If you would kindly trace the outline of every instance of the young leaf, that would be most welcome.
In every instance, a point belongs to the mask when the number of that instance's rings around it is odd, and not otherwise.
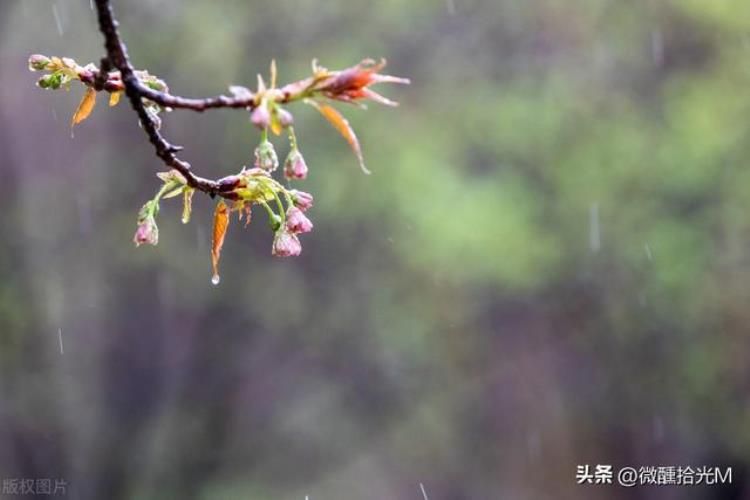
[[[109,106],[112,107],[116,106],[119,102],[122,94],[121,90],[116,92],[112,92],[110,95],[109,102]]]
[[[165,172],[157,172],[155,175],[165,183],[172,182],[185,185],[187,182],[186,178],[180,173],[176,170],[173,169]]]
[[[221,251],[224,241],[229,222],[229,209],[223,200],[217,204],[214,215],[213,237],[211,254],[212,262],[212,272],[213,270],[212,281],[213,284],[218,284],[220,279],[218,271],[219,260]]]
[[[316,108],[331,124],[347,141],[355,154],[362,170],[366,175],[371,173],[365,166],[363,156],[359,142],[355,134],[348,121],[334,108],[328,104],[317,102],[313,100],[304,101]]]
[[[283,129],[282,125],[279,118],[278,112],[274,111],[271,115],[271,121],[270,126],[271,130],[276,136],[280,135]]]
[[[91,113],[95,105],[96,99],[96,93],[95,89],[88,87],[72,119],[71,127],[80,123],[86,119]]]
[[[183,224],[187,224],[190,219],[192,208],[192,199],[195,192],[195,188],[186,187],[183,192],[183,209],[182,216],[181,220]]]
[[[170,191],[163,195],[162,194],[162,199],[169,199],[177,196],[183,193],[184,190],[187,189],[187,186],[178,186],[177,188]]]

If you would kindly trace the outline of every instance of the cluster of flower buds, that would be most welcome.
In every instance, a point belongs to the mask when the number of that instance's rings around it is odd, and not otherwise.
[[[290,140],[290,150],[284,162],[284,166],[283,173],[285,178],[289,180],[301,180],[306,178],[308,173],[308,167],[299,149],[293,127],[287,127]],[[278,157],[274,147],[268,138],[267,130],[263,129],[261,141],[254,151],[254,166],[269,173],[276,171],[279,165]]]
[[[407,79],[377,73],[386,65],[384,59],[377,63],[369,59],[345,70],[330,71],[313,61],[312,76],[278,88],[275,62],[271,63],[269,85],[259,74],[257,88],[254,92],[244,86],[230,86],[229,90],[233,97],[221,96],[226,106],[246,108],[250,113],[250,122],[261,131],[260,141],[254,152],[254,167],[216,181],[217,189],[210,190],[210,194],[222,197],[215,209],[212,247],[213,283],[219,283],[218,264],[231,213],[237,211],[241,221],[244,216],[246,227],[250,222],[253,205],[261,205],[267,214],[269,224],[274,233],[271,255],[283,257],[300,255],[302,249],[299,235],[312,231],[313,225],[305,213],[313,204],[312,194],[285,187],[271,176],[279,168],[279,158],[269,136],[269,131],[279,137],[285,130],[289,139],[289,151],[283,163],[283,177],[289,181],[306,179],[308,167],[300,150],[295,133],[293,116],[284,106],[299,100],[316,108],[346,140],[354,152],[363,171],[367,172],[358,139],[347,121],[328,101],[338,101],[364,107],[363,101],[368,100],[391,106],[397,104],[368,88],[375,83],[410,83]],[[76,125],[86,119],[94,108],[97,92],[104,91],[110,94],[109,106],[116,105],[125,89],[119,70],[102,74],[94,64],[80,66],[73,59],[32,55],[29,59],[29,70],[48,72],[37,81],[39,87],[46,89],[68,88],[72,81],[79,81],[86,86],[86,92],[73,117],[72,125]],[[157,174],[164,184],[153,198],[144,204],[139,213],[134,241],[136,245],[158,243],[158,229],[156,222],[160,200],[183,195],[182,222],[189,222],[194,189],[177,170]],[[141,83],[158,92],[168,94],[169,90],[165,82],[145,71],[138,70],[134,73]],[[157,113],[168,109],[143,97],[143,105],[158,126],[161,122]],[[199,110],[206,109],[195,104],[172,104]]]
[[[62,88],[69,89],[72,81],[79,81],[87,87],[87,91],[74,115],[72,124],[76,125],[86,119],[90,114],[95,104],[96,92],[99,87],[95,88],[100,71],[98,67],[92,63],[82,66],[70,58],[49,57],[35,53],[28,59],[28,66],[31,71],[44,71],[48,73],[37,80],[37,84],[40,88],[54,90]],[[119,71],[112,71],[103,76],[100,89],[109,93],[109,106],[117,105],[124,91],[124,85]],[[163,80],[143,70],[138,70],[134,73],[142,83],[152,89],[161,92],[169,92],[168,86]],[[166,109],[154,102],[144,98],[143,103],[148,113],[152,116],[158,127],[162,124],[158,114]]]
[[[265,169],[254,167],[223,178],[218,181],[220,194],[225,199],[230,201],[230,206],[220,200],[214,216],[214,223],[212,248],[213,282],[219,284],[218,264],[231,212],[237,212],[240,221],[245,217],[245,227],[251,222],[252,206],[261,205],[267,214],[269,225],[274,233],[271,253],[275,256],[283,257],[300,255],[302,249],[299,235],[312,231],[313,225],[305,213],[313,204],[313,197],[309,193],[285,187],[271,176],[270,172]],[[156,245],[158,241],[158,229],[156,221],[161,200],[183,195],[183,224],[189,221],[194,189],[189,186],[185,178],[176,170],[156,174],[164,183],[153,199],[144,204],[139,213],[137,228],[133,240],[137,246],[144,244]]]
[[[271,67],[271,79],[270,88],[266,86],[262,76],[258,75],[258,90],[254,93],[244,87],[230,86],[230,91],[236,96],[251,97],[256,105],[251,111],[250,119],[252,124],[261,130],[261,142],[255,150],[255,167],[271,172],[275,171],[279,164],[277,155],[273,145],[268,139],[268,130],[272,131],[276,135],[280,135],[283,130],[287,131],[290,142],[290,150],[284,162],[284,177],[289,180],[301,180],[307,177],[308,169],[304,159],[299,150],[293,125],[294,121],[293,115],[280,105],[278,91],[276,87],[276,67],[273,61]]]
[[[48,73],[40,78],[36,83],[40,88],[49,89],[58,89],[64,86],[68,88],[71,81],[80,80],[80,75],[97,70],[92,63],[83,68],[72,59],[68,58],[51,57],[35,54],[30,57],[28,62],[30,71],[47,71]]]
[[[162,187],[153,198],[145,203],[140,209],[137,221],[137,228],[133,240],[137,247],[143,244],[158,245],[158,227],[156,223],[156,216],[158,215],[160,206],[160,200],[167,199],[182,195],[184,204],[182,219],[183,224],[189,222],[192,205],[192,196],[196,190],[188,186],[186,179],[178,172],[174,170],[167,172],[161,172],[156,175],[163,181]]]
[[[257,204],[263,207],[268,216],[268,223],[274,233],[272,255],[282,257],[299,255],[302,249],[299,235],[313,230],[313,224],[304,213],[313,205],[313,197],[309,193],[287,188],[273,178],[267,170],[258,167],[241,171],[239,174],[224,178],[220,182],[223,191],[222,196],[235,202],[230,211],[238,211],[240,221],[244,215],[247,224],[250,219],[252,206]]]
[[[302,248],[298,236],[300,234],[306,233],[311,231],[313,227],[312,222],[308,219],[300,208],[294,206],[287,208],[286,217],[286,223],[281,226],[275,233],[272,250],[272,255],[283,257],[300,255]]]

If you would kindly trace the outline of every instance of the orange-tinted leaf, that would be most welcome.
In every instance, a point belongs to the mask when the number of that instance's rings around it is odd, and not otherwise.
[[[360,166],[364,173],[368,174],[372,173],[365,166],[363,156],[359,142],[355,134],[348,121],[334,108],[328,104],[317,102],[309,99],[307,102],[316,108],[347,141],[354,152],[356,156]]]
[[[211,256],[212,260],[212,283],[218,284],[220,279],[219,277],[218,268],[221,250],[223,245],[229,222],[229,209],[224,201],[220,201],[217,205],[215,210],[214,217],[213,236]]]
[[[71,126],[75,126],[85,120],[91,113],[94,108],[96,100],[96,91],[92,88],[88,87],[72,119]]]
[[[271,118],[271,122],[270,127],[272,132],[278,137],[281,133],[283,128],[279,119],[278,113],[273,112]]]
[[[122,94],[121,90],[117,92],[112,92],[110,95],[109,102],[109,106],[112,107],[116,106],[119,102]]]

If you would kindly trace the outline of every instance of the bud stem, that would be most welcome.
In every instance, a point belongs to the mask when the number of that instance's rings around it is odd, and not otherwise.
[[[285,223],[286,221],[286,216],[284,207],[282,202],[276,190],[272,190],[277,205],[280,212],[282,227]]]
[[[288,190],[285,189],[283,192],[284,195],[287,203],[288,207],[292,207],[294,206],[294,202],[290,194],[289,194]]]
[[[290,144],[292,150],[297,150],[298,148],[296,135],[294,131],[293,126],[290,125],[287,130],[288,130],[288,133]]]
[[[277,227],[275,226],[278,221],[279,216],[276,215],[268,204],[268,203],[264,201],[260,201],[260,204],[264,207],[267,212],[269,216],[269,221],[271,225],[273,230],[276,231]]]

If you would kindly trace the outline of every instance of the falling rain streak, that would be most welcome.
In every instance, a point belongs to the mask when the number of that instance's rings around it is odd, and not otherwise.
[[[58,33],[61,37],[64,33],[64,31],[62,23],[58,9],[56,3],[52,3],[52,10]]]
[[[601,246],[599,216],[599,204],[595,202],[591,204],[589,212],[589,240],[591,251],[598,252]]]
[[[454,0],[446,0],[446,5],[449,15],[455,15],[456,13],[456,8]]]
[[[59,328],[58,331],[58,335],[60,351],[60,354],[63,355],[64,353],[63,341],[62,336],[62,328]]]
[[[657,30],[653,30],[651,34],[651,53],[653,61],[659,66],[663,64],[664,54],[663,37],[661,31]]]
[[[420,487],[424,500],[429,500],[429,499],[424,486],[423,483],[419,483]]]

